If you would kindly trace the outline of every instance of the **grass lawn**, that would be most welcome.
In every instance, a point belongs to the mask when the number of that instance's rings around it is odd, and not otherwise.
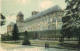
[[[3,48],[7,48],[19,46],[21,45],[11,44],[5,43],[1,43],[1,47]]]
[[[31,44],[31,45],[36,46],[45,46],[45,43],[49,44],[50,47],[54,47],[61,43],[62,42],[56,41],[44,40],[30,40]],[[1,44],[3,48],[7,48],[12,47],[21,46],[23,41],[21,40],[20,40],[16,42],[14,41],[2,41]],[[65,41],[64,43],[77,44],[77,42],[75,42]]]
[[[40,46],[44,46],[46,42],[47,43],[50,45],[48,46],[54,46],[60,43],[57,41],[53,41],[41,40],[30,40],[31,44],[31,45]],[[20,40],[16,42],[14,41],[1,41],[1,44],[4,49],[6,44],[7,45],[9,46],[7,47],[12,47],[22,45],[22,42],[24,41]]]

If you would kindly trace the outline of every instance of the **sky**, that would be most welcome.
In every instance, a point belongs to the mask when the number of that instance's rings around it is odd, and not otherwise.
[[[6,24],[0,28],[0,33],[2,33],[6,32],[6,27],[9,23],[10,25],[10,22],[16,22],[16,15],[21,11],[24,15],[24,19],[29,18],[31,15],[32,17],[31,12],[34,11],[39,11],[40,12],[52,7],[56,5],[58,5],[63,9],[67,8],[66,7],[66,5],[65,0],[0,0],[0,4],[1,2],[0,7],[0,11],[6,18]]]

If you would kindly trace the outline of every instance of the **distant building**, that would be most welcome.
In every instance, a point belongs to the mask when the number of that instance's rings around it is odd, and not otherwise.
[[[36,31],[40,32],[38,31],[52,30],[52,31],[55,30],[61,29],[63,23],[62,22],[62,18],[64,14],[64,10],[63,10],[57,5],[53,7],[43,11],[39,13],[38,11],[33,11],[31,14],[33,15],[31,17],[27,18],[24,20],[24,16],[22,12],[21,11],[17,14],[17,18],[16,23],[18,27],[18,31],[21,32],[26,32],[24,31],[32,32],[30,31],[36,32]],[[11,24],[7,26],[7,33],[9,33],[11,35],[13,27],[13,25]],[[45,35],[43,36],[41,34],[43,33],[37,33],[40,34],[41,39],[42,39],[42,37],[47,37]],[[23,34],[24,33],[20,34],[20,37],[24,37]],[[54,34],[54,33],[55,32],[51,33]],[[59,31],[58,34],[60,34]],[[54,37],[56,36],[57,37],[55,34]],[[45,33],[44,32],[44,34],[45,34]]]
[[[32,16],[31,17],[26,19],[27,20],[24,20],[24,16],[22,12],[21,11],[17,14],[17,18],[16,23],[18,27],[19,32],[30,31],[37,31],[50,30],[61,29],[62,23],[62,18],[64,14],[64,11],[57,5],[53,7],[39,13],[38,11],[34,11],[32,12]],[[10,27],[9,25],[8,27]],[[9,31],[9,30],[8,29],[8,31]]]
[[[16,23],[11,22],[7,27],[7,33],[8,35],[12,35],[12,31],[14,27],[14,24]]]
[[[25,25],[24,23],[25,29],[24,27],[25,31],[37,31],[50,30],[61,29],[62,23],[62,19],[61,18],[63,17],[64,13],[64,11],[57,5],[53,7],[41,12],[42,13],[37,13],[36,15],[34,11],[33,13],[32,11],[32,15],[34,13],[34,15],[33,15],[29,18],[28,17],[25,21]]]

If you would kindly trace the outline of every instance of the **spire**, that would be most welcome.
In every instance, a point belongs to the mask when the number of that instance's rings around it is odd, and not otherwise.
[[[21,11],[16,15],[19,16],[23,17],[24,16],[22,12]]]

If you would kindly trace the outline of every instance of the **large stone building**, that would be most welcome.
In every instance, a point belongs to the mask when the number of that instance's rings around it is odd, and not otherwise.
[[[53,7],[43,11],[42,12],[34,11],[31,13],[33,15],[31,17],[27,18],[24,20],[24,16],[22,12],[20,12],[17,14],[17,18],[16,23],[18,27],[18,30],[20,34],[20,37],[23,38],[24,37],[23,33],[24,34],[23,32],[28,31],[29,32],[29,36],[32,38],[34,38],[36,33],[37,35],[38,33],[38,36],[40,39],[45,38],[54,38],[55,36],[55,38],[60,36],[60,31],[61,27],[63,23],[62,22],[62,18],[64,14],[64,11],[57,5]],[[11,30],[10,30],[12,26],[10,24],[8,27],[8,30],[6,31],[11,32]],[[55,30],[60,30],[58,31],[56,32]]]
[[[57,5],[53,7],[41,12],[36,14],[31,17],[26,19],[25,22],[24,27],[25,25],[25,31],[39,31],[48,30],[61,29],[62,23],[61,18],[63,17],[64,11]]]
[[[18,27],[19,32],[30,31],[37,31],[50,30],[61,29],[62,23],[61,18],[63,17],[64,11],[57,5],[53,7],[39,13],[38,11],[34,11],[32,12],[32,16],[28,18],[27,17],[24,21],[24,16],[22,12],[21,11],[17,14],[17,18],[16,23]],[[10,27],[9,25],[8,27]]]

